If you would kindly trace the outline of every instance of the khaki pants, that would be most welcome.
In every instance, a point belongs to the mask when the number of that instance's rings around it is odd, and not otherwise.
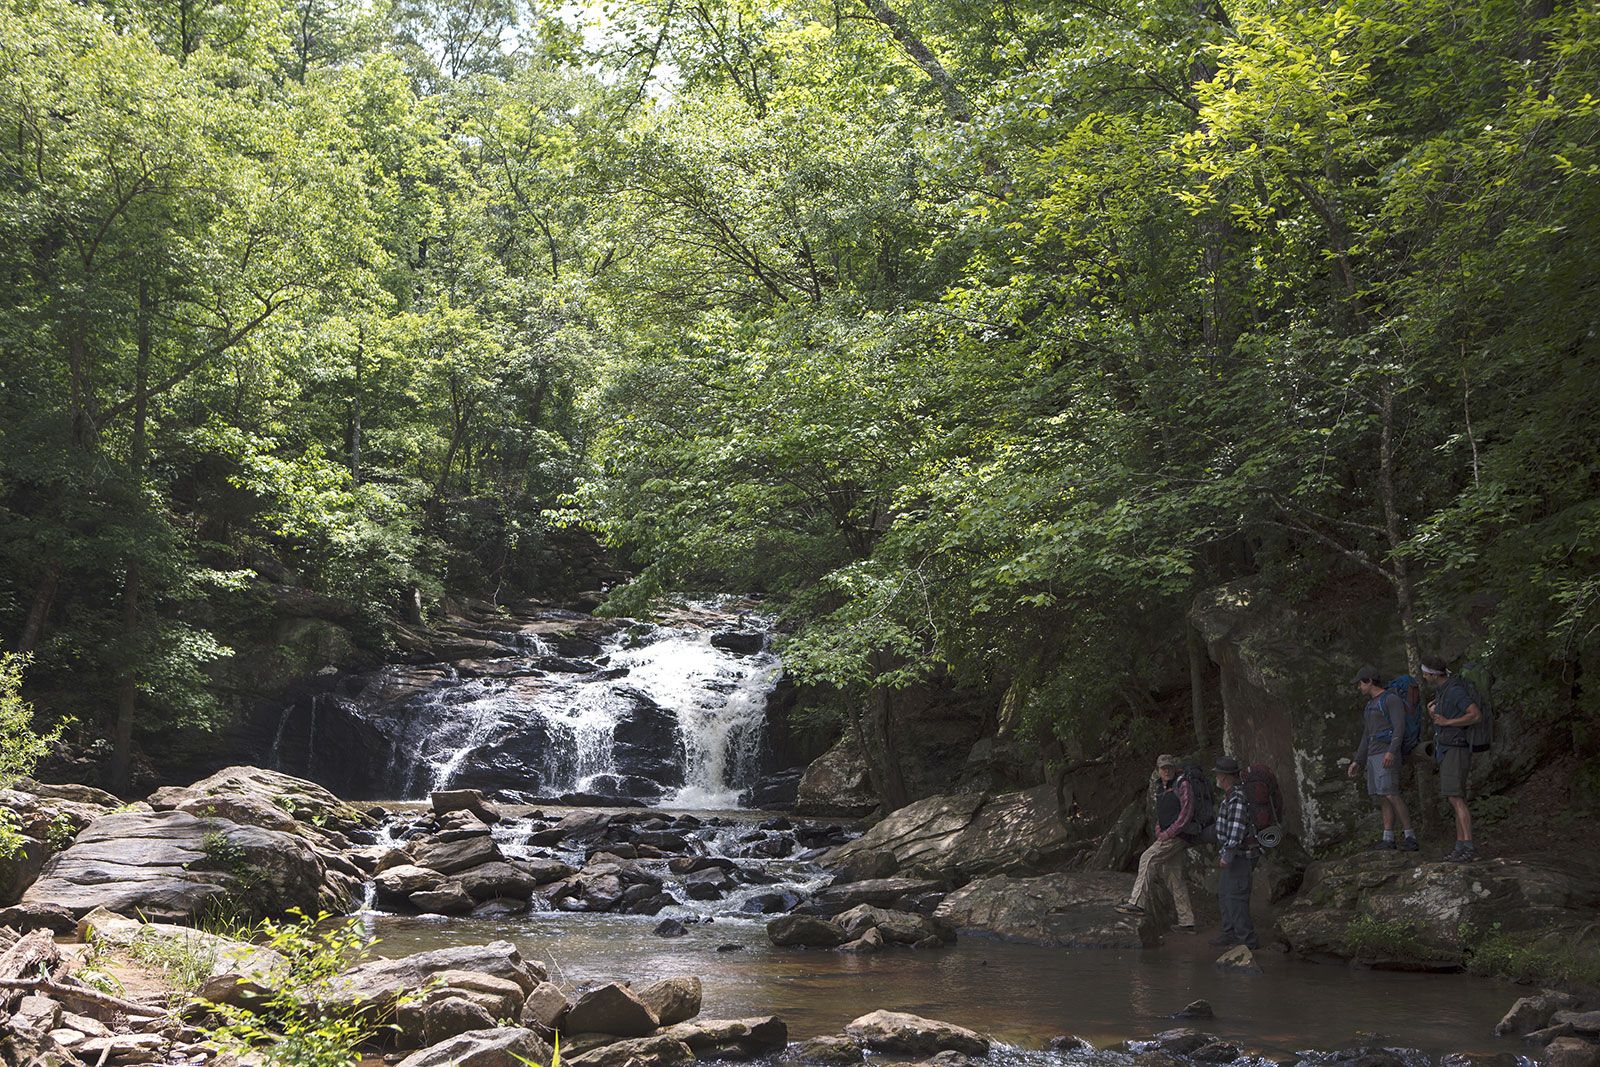
[[[1150,888],[1152,878],[1159,876],[1166,884],[1173,899],[1179,925],[1192,926],[1195,921],[1187,885],[1184,878],[1184,856],[1187,846],[1180,838],[1154,842],[1141,856],[1136,879],[1130,899],[1131,903],[1143,907]]]

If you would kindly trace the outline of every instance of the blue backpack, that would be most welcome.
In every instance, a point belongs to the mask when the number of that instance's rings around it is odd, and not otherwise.
[[[1402,760],[1406,759],[1421,741],[1423,720],[1422,709],[1422,692],[1420,684],[1409,674],[1404,674],[1392,680],[1385,688],[1385,694],[1392,694],[1400,699],[1405,710],[1404,727],[1401,749]],[[1392,730],[1386,729],[1374,734],[1374,740],[1385,742],[1392,740]]]

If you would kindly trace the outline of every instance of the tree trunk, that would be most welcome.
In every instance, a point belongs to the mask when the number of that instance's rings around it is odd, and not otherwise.
[[[1421,678],[1420,638],[1417,625],[1414,595],[1407,562],[1402,550],[1403,541],[1396,495],[1394,441],[1395,434],[1394,383],[1387,378],[1383,381],[1381,397],[1381,424],[1378,489],[1384,516],[1385,535],[1390,549],[1389,565],[1396,596],[1408,671],[1415,678]],[[1420,756],[1413,760],[1417,793],[1415,820],[1420,828],[1432,830],[1436,824],[1435,791],[1430,762]]]
[[[132,731],[137,709],[138,677],[140,562],[135,547],[125,567],[123,603],[123,654],[125,659],[119,684],[111,766],[111,788],[124,796],[130,791]],[[133,494],[133,518],[136,523],[143,510],[143,480],[147,455],[148,375],[151,350],[150,320],[151,302],[147,282],[141,278],[138,288],[137,357],[135,371],[133,421],[129,460],[129,471]]]
[[[1186,619],[1185,623],[1191,693],[1191,706],[1196,752],[1203,755],[1209,746],[1205,707],[1204,653],[1199,633],[1195,626]]]
[[[18,653],[27,653],[33,650],[43,633],[59,582],[61,567],[59,562],[51,561],[39,581],[17,647]]]

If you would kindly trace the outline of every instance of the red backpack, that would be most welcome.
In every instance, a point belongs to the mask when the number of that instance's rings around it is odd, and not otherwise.
[[[1283,808],[1282,795],[1276,775],[1266,764],[1256,763],[1245,768],[1240,781],[1246,800],[1246,813],[1250,836],[1257,836],[1260,831],[1281,823]]]

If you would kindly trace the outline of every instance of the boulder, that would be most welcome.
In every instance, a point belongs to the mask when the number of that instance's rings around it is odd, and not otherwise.
[[[662,979],[637,990],[637,997],[657,1018],[661,1026],[665,1027],[688,1021],[699,1015],[702,1004],[702,983],[697,975]]]
[[[458,872],[455,878],[475,900],[486,900],[499,897],[527,899],[538,885],[533,876],[513,862],[500,861],[483,864]]]
[[[459,996],[449,996],[430,1000],[420,1011],[421,1019],[422,1045],[433,1046],[469,1031],[495,1028],[496,1021],[493,1015],[475,1001]]]
[[[1545,1047],[1545,1059],[1546,1067],[1600,1067],[1600,1045],[1588,1039],[1568,1036],[1555,1039]]]
[[[887,943],[882,932],[877,927],[868,927],[859,937],[844,944],[839,949],[840,953],[857,954],[868,954],[880,951],[887,947]]]
[[[667,938],[673,938],[686,936],[688,931],[684,924],[676,919],[669,918],[661,921],[651,932],[657,936]]]
[[[935,880],[904,877],[882,878],[825,887],[813,895],[813,904],[829,912],[840,912],[862,904],[890,908],[903,898],[944,890],[945,884]]]
[[[80,917],[97,908],[139,914],[158,921],[186,921],[226,899],[236,911],[279,917],[294,908],[316,913],[328,871],[309,844],[297,836],[221,819],[201,819],[180,811],[130,812],[103,815],[82,832],[69,848],[52,858],[24,896],[23,904],[58,904]]]
[[[1591,1037],[1600,1035],[1600,1010],[1581,1011],[1567,1010],[1559,1010],[1553,1015],[1551,1022],[1556,1025],[1571,1026],[1576,1033]]]
[[[486,944],[434,950],[395,959],[373,960],[357,965],[331,982],[330,999],[347,1007],[388,1009],[402,996],[424,988],[434,976],[442,972],[467,971],[504,979],[518,986],[525,996],[548,978],[541,964],[525,961],[513,944],[504,940]]]
[[[616,983],[609,983],[580,995],[568,1011],[565,1023],[566,1029],[574,1033],[598,1033],[627,1038],[648,1036],[659,1027],[660,1021],[648,1006],[631,989]]]
[[[475,902],[458,881],[448,880],[435,888],[413,892],[407,901],[420,912],[427,914],[452,915],[465,915],[473,910]]]
[[[568,877],[575,873],[575,868],[558,860],[538,857],[517,861],[517,866],[532,878],[536,887],[559,881]]]
[[[41,902],[31,902],[0,909],[0,926],[7,927],[23,933],[42,928],[60,934],[71,932],[77,924],[77,920],[71,911],[56,904]]]
[[[540,983],[532,992],[528,993],[520,1009],[518,1016],[523,1025],[545,1030],[553,1030],[565,1027],[565,1017],[570,1007],[570,1002],[564,992],[550,981]]]
[[[695,1053],[681,1040],[662,1034],[637,1039],[612,1042],[568,1056],[564,1054],[562,1060],[564,1067],[675,1067],[695,1060]]]
[[[1176,1028],[1158,1033],[1150,1039],[1150,1043],[1161,1051],[1174,1056],[1187,1056],[1216,1040],[1213,1035],[1191,1028]]]
[[[1279,916],[1279,932],[1295,953],[1310,957],[1349,959],[1358,955],[1366,962],[1400,964],[1459,963],[1463,949],[1463,929],[1486,931],[1497,926],[1504,932],[1559,936],[1591,923],[1594,909],[1600,906],[1600,881],[1575,870],[1560,870],[1515,860],[1495,859],[1469,865],[1422,861],[1401,853],[1371,852],[1313,864],[1308,870],[1299,895]],[[1369,937],[1352,942],[1347,932],[1357,919],[1404,935],[1390,959]]]
[[[1522,1036],[1548,1026],[1556,1012],[1574,1007],[1577,1003],[1577,998],[1571,994],[1553,990],[1543,990],[1536,994],[1519,998],[1496,1025],[1495,1032],[1497,1036]]]
[[[940,941],[954,941],[954,931],[945,923],[918,914],[884,909],[862,904],[832,918],[852,938],[861,937],[867,930],[876,928],[888,942],[911,945],[930,937]]]
[[[1191,1002],[1177,1012],[1172,1013],[1171,1018],[1178,1019],[1210,1020],[1215,1018],[1215,1011],[1210,1002],[1204,999],[1198,999]]]
[[[948,1051],[977,1056],[987,1055],[991,1044],[990,1039],[967,1028],[906,1013],[879,1010],[857,1018],[844,1028],[845,1033],[873,1051],[909,1055],[928,1055]]]
[[[765,926],[769,940],[778,947],[810,947],[833,948],[843,944],[848,938],[844,929],[836,923],[817,917],[799,914],[788,914],[771,921]]]
[[[481,791],[476,789],[438,790],[432,792],[430,798],[432,810],[437,814],[442,815],[456,811],[467,811],[485,823],[492,824],[499,822],[502,814],[495,805],[486,799]]]
[[[833,850],[823,862],[837,866],[864,852],[887,852],[893,856],[899,869],[918,864],[942,876],[959,880],[1003,872],[1032,872],[1055,865],[1082,844],[1081,835],[1061,817],[1053,788],[1048,785],[992,797],[987,794],[951,794],[928,797],[891,813],[856,840]]]
[[[862,1063],[865,1059],[861,1045],[852,1038],[837,1036],[824,1036],[810,1039],[800,1045],[798,1051],[798,1059],[805,1064],[836,1065],[846,1065]]]
[[[261,797],[247,794],[219,794],[187,797],[172,808],[200,818],[222,818],[238,823],[286,833],[299,833],[303,825],[281,807]]]
[[[374,821],[363,812],[341,800],[321,785],[283,773],[247,766],[231,766],[187,787],[168,787],[158,790],[150,796],[149,802],[156,811],[177,809],[180,805],[196,798],[211,796],[250,797],[278,808],[301,822],[345,832],[372,827]]]
[[[410,864],[403,864],[383,870],[372,879],[380,902],[393,903],[402,902],[413,893],[438,889],[448,880],[445,876],[434,870]]]
[[[1000,875],[978,880],[948,895],[935,911],[935,918],[961,930],[971,930],[1007,939],[1058,947],[1089,948],[1136,948],[1156,945],[1171,919],[1155,897],[1143,916],[1120,915],[1114,906],[1126,900],[1132,883],[1129,876],[1112,872],[1071,871],[1031,878],[1016,878]]]
[[[1260,973],[1261,969],[1255,959],[1253,951],[1245,945],[1235,945],[1216,959],[1215,965],[1218,969],[1248,973]]]
[[[398,1067],[525,1067],[529,1063],[549,1064],[552,1048],[530,1030],[519,1027],[494,1027],[462,1033],[415,1053],[401,1061]]]
[[[486,864],[504,861],[504,857],[491,837],[479,835],[453,841],[430,841],[414,848],[412,854],[416,865],[451,875]]]
[[[749,1060],[783,1050],[787,1045],[788,1036],[786,1024],[779,1018],[770,1016],[733,1020],[705,1019],[681,1023],[663,1030],[664,1036],[685,1042],[699,1060]]]
[[[834,746],[808,766],[800,780],[797,791],[796,812],[806,815],[854,817],[867,815],[879,806],[879,799],[871,787],[866,758],[848,730]]]
[[[832,883],[837,885],[868,880],[882,879],[894,876],[900,865],[894,853],[887,850],[861,849],[847,855],[833,865],[834,875]]]

